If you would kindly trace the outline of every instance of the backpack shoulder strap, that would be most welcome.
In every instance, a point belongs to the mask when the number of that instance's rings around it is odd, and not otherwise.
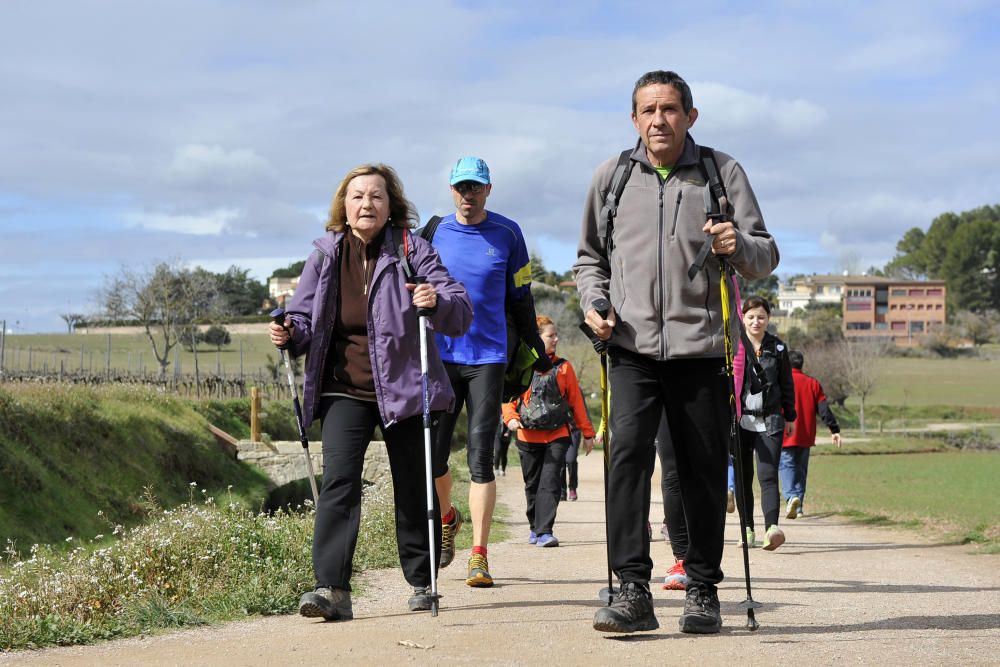
[[[699,146],[699,164],[708,184],[706,192],[706,201],[711,195],[711,209],[707,200],[705,208],[713,213],[723,213],[720,202],[728,202],[725,186],[722,180],[713,148],[705,146]]]
[[[705,146],[699,146],[699,168],[707,182],[707,186],[704,191],[704,206],[707,219],[725,221],[728,216],[728,200],[725,186],[722,180],[713,148]],[[710,235],[703,243],[688,271],[688,276],[691,281],[703,267],[711,250],[712,239]]]
[[[406,230],[395,225],[390,225],[392,237],[393,247],[395,248],[405,275],[408,280],[412,279],[414,272],[412,267],[408,259],[407,248],[408,244],[407,241]]]
[[[423,238],[432,244],[436,230],[442,220],[441,216],[434,215],[427,221],[426,225],[417,230],[416,234]]]
[[[634,149],[626,149],[620,153],[598,222],[598,233],[604,247],[606,256],[610,257],[613,244],[612,235],[614,220],[617,213],[617,208],[631,172],[631,155]]]

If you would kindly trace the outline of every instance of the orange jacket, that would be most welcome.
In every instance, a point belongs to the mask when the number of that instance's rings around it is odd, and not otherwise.
[[[557,373],[556,381],[561,393],[571,410],[575,424],[585,438],[593,438],[595,433],[587,412],[576,374],[570,362],[566,360],[555,369]],[[561,438],[568,438],[570,434],[568,426],[562,426],[547,431],[522,428],[517,431],[516,436],[521,442],[545,444]],[[517,408],[521,400],[527,401],[530,397],[530,386],[522,396],[502,406],[502,417],[505,425],[512,419],[519,419]],[[549,355],[553,362],[558,358],[553,355]]]

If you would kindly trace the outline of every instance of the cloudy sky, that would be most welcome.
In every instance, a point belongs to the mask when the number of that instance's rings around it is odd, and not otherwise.
[[[451,211],[446,175],[457,156],[474,153],[489,161],[495,181],[489,207],[520,221],[529,244],[552,270],[571,266],[584,195],[595,165],[635,141],[629,101],[635,78],[649,69],[675,69],[690,82],[700,115],[692,134],[701,143],[725,150],[744,164],[783,255],[778,275],[879,266],[892,257],[897,239],[912,226],[926,227],[940,213],[1000,202],[1000,9],[989,1],[869,2],[498,2],[250,0],[98,1],[3,0],[0,10],[0,316],[18,333],[65,330],[59,313],[94,312],[104,276],[172,258],[220,272],[235,264],[260,279],[308,254],[340,176],[360,162],[383,161],[396,167],[423,218]]]

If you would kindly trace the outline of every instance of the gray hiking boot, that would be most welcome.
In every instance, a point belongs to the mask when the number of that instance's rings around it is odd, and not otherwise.
[[[317,587],[314,591],[303,594],[300,599],[299,608],[300,615],[311,618],[321,617],[329,621],[352,620],[353,616],[350,594],[347,590],[325,587]]]
[[[687,585],[684,609],[679,621],[680,630],[685,633],[706,634],[719,633],[722,625],[719,600],[716,587],[711,585],[698,582],[690,581]]]
[[[595,630],[606,632],[627,633],[656,630],[659,624],[654,614],[651,593],[646,585],[635,582],[624,582],[610,606],[600,608],[594,616],[593,625]]]
[[[432,610],[433,596],[429,587],[414,587],[413,594],[408,601],[408,606],[410,611],[425,611]]]

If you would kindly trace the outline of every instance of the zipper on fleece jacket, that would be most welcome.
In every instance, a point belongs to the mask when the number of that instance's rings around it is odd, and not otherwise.
[[[664,315],[664,244],[665,240],[663,235],[664,227],[663,204],[663,194],[666,181],[660,178],[658,197],[658,238],[657,249],[658,289],[658,297],[659,301],[658,305],[659,319],[661,324],[660,341],[660,359],[666,359],[666,327]]]

